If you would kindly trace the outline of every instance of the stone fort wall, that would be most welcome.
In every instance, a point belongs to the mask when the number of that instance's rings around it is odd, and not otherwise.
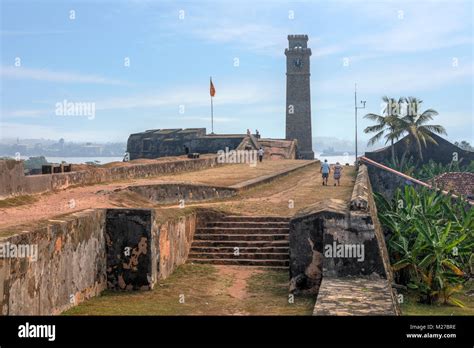
[[[399,315],[400,311],[394,290],[391,287],[393,276],[383,232],[378,218],[368,171],[366,165],[361,165],[359,168],[349,208],[342,200],[329,200],[306,208],[299,212],[290,222],[290,291],[297,293],[314,293],[318,295],[315,307],[315,315],[339,315],[337,311],[343,308],[347,309],[347,303],[341,302],[342,292],[347,291],[346,295],[350,298],[350,294],[363,289],[364,284],[375,294],[380,294],[379,303],[374,305],[374,309],[370,310],[370,303],[355,304],[354,308],[360,306],[359,310],[355,310],[351,313],[345,311],[343,315],[364,315],[376,313],[380,315]],[[364,259],[331,256],[325,257],[325,246],[335,244],[364,245]],[[341,292],[338,296],[338,288]]]
[[[164,219],[152,209],[90,209],[82,212],[71,214],[56,220],[50,220],[41,226],[0,238],[0,246],[11,245],[28,245],[37,247],[37,257],[0,257],[0,315],[56,315],[90,298],[99,295],[104,289],[121,290],[151,290],[158,280],[167,278],[177,267],[186,261],[194,234],[195,229],[200,219],[206,219],[208,212],[189,209],[173,217]],[[123,245],[130,247],[129,253],[122,249]],[[9,231],[1,231],[1,235]]]
[[[2,315],[52,315],[57,314],[89,298],[97,295],[106,288],[106,258],[104,232],[105,212],[101,210],[87,210],[80,213],[75,213],[27,231],[21,231],[9,237],[0,238],[0,247],[5,248],[29,246],[30,250],[29,257],[5,257],[0,257],[0,307]],[[36,247],[36,256],[33,255]]]
[[[194,171],[209,168],[220,165],[217,161],[217,155],[209,155],[196,159],[190,159],[184,158],[171,161],[158,161],[154,163],[138,164],[131,162],[115,167],[102,167],[64,173],[25,176],[23,172],[23,164],[21,161],[9,160],[0,160],[0,199],[8,198],[13,196],[35,194],[64,189],[77,185],[88,185],[119,180],[151,177],[163,174],[176,173],[186,171]]]
[[[216,153],[220,150],[225,150],[226,146],[230,150],[237,149],[247,136],[240,134],[217,135],[217,134],[206,135],[206,128],[189,128],[187,129],[156,129],[130,135],[127,144],[127,151],[130,155],[130,159],[147,158],[151,159],[169,156],[177,156],[186,154],[185,148],[191,153],[199,153],[203,154]]]

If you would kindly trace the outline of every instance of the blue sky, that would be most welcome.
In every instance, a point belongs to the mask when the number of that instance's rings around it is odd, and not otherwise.
[[[472,1],[248,1],[15,1],[3,0],[1,4],[1,137],[46,138],[80,141],[125,141],[130,133],[157,128],[210,127],[209,78],[211,74],[217,91],[214,100],[215,131],[223,133],[244,133],[247,128],[259,129],[264,137],[284,137],[285,101],[285,50],[288,34],[308,34],[313,54],[311,58],[311,81],[313,137],[331,136],[350,140],[354,139],[354,82],[358,84],[359,98],[367,101],[367,109],[359,112],[381,112],[381,96],[416,96],[424,101],[424,108],[435,108],[440,114],[434,122],[445,126],[450,140],[467,140],[474,144],[473,97],[473,5]],[[65,100],[76,102],[93,102],[96,106],[96,118],[55,115],[55,103]],[[21,66],[15,66],[15,58],[21,58]],[[123,66],[127,56],[130,60],[130,67]],[[361,118],[360,128],[369,124]],[[71,11],[75,11],[75,19],[70,19]]]

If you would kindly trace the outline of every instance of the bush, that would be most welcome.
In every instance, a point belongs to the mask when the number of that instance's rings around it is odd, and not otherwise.
[[[463,306],[461,302],[452,297],[455,292],[459,291],[472,272],[472,266],[474,243],[474,211],[465,201],[453,199],[438,192],[425,189],[417,190],[411,186],[406,186],[403,191],[398,189],[392,200],[388,201],[379,194],[375,194],[380,221],[388,233],[388,246],[392,267],[398,282],[418,291],[420,302],[431,304],[441,300],[445,303]]]

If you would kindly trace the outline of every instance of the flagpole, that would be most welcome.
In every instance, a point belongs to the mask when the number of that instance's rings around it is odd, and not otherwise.
[[[213,98],[211,95],[211,134],[214,134],[213,129]]]
[[[213,129],[213,97],[211,93],[211,134],[214,134]],[[212,77],[210,77],[211,85],[212,83]]]

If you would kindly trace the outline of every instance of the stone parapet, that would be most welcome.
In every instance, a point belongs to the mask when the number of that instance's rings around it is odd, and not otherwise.
[[[23,173],[23,164],[21,161],[7,160],[0,160],[0,200],[14,196],[43,193],[52,191],[65,189],[72,186],[90,185],[113,181],[151,177],[163,174],[177,173],[185,171],[192,171],[210,168],[220,165],[217,160],[217,155],[209,155],[198,159],[180,159],[168,161],[162,161],[158,160],[154,163],[136,164],[129,162],[119,166],[111,167],[102,167],[65,173],[25,176]]]
[[[290,291],[296,293],[318,293],[314,315],[399,315],[400,313],[395,294],[391,287],[393,278],[383,233],[379,222],[366,166],[360,166],[350,204],[337,200],[326,200],[301,210],[290,220]],[[347,297],[354,290],[354,298],[350,300],[360,304],[359,308],[353,307],[351,303],[340,298],[339,282],[342,292],[347,288]],[[366,284],[369,290],[365,295],[363,292],[365,288],[360,284]],[[374,307],[370,309],[371,297],[374,301]],[[354,287],[360,290],[355,292]],[[359,294],[363,300],[358,299]]]

